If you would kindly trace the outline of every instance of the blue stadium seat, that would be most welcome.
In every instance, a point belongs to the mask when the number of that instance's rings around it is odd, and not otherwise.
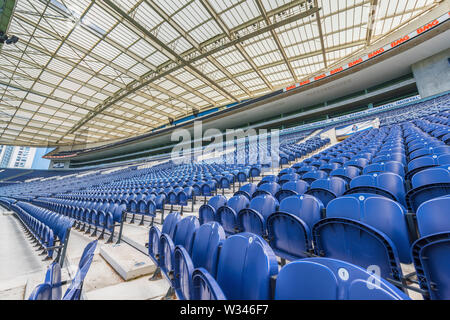
[[[361,174],[361,170],[355,167],[351,166],[348,167],[342,167],[334,170],[330,172],[330,177],[334,176],[339,177],[343,179],[349,184],[352,179]]]
[[[247,197],[241,194],[239,194],[230,198],[224,206],[218,208],[216,212],[218,221],[223,227],[227,235],[230,235],[239,232],[239,228],[238,213],[243,209],[249,207],[250,201]]]
[[[275,198],[280,202],[285,198],[289,196],[303,194],[307,191],[309,187],[308,183],[302,180],[299,180],[295,181],[290,181],[283,184],[280,190],[279,189],[275,195]]]
[[[261,195],[270,195],[275,196],[277,192],[281,189],[280,185],[276,182],[265,182],[267,183],[260,184],[255,192],[253,193],[252,198],[254,198]]]
[[[267,217],[278,209],[279,204],[277,200],[271,195],[265,194],[256,197],[252,199],[248,208],[241,209],[238,215],[239,227],[241,231],[250,232],[262,236],[266,235],[266,221]]]
[[[327,163],[319,167],[319,170],[325,171],[329,176],[330,172],[341,167],[341,164],[337,163]]]
[[[30,296],[28,300],[51,300],[52,298],[52,287],[48,284],[46,282],[35,287]]]
[[[189,300],[192,296],[192,281],[193,273],[195,268],[203,268],[215,277],[216,272],[215,268],[216,268],[217,257],[219,253],[219,246],[225,239],[225,232],[219,223],[215,222],[208,222],[208,223],[201,225],[196,232],[191,253],[183,246],[177,245],[174,252],[174,287],[177,298],[181,300]]]
[[[322,215],[323,205],[319,200],[312,196],[308,195],[298,195],[285,198],[280,204],[278,211],[271,214],[267,219],[268,242],[278,257],[291,261],[308,256],[312,253],[312,242],[311,229],[314,224],[320,220]]]
[[[162,273],[171,284],[173,287],[175,279],[173,273],[175,264],[174,257],[175,246],[182,246],[190,254],[194,240],[195,234],[200,225],[196,216],[187,216],[176,223],[172,236],[171,234],[161,233],[159,249],[159,266],[162,272]]]
[[[280,178],[284,175],[288,174],[292,174],[296,172],[295,168],[291,167],[292,168],[287,168],[280,170],[279,174],[278,175],[279,179]]]
[[[425,291],[423,295],[424,299],[443,300],[450,300],[450,279],[448,271],[448,267],[450,263],[450,221],[449,217],[450,196],[449,195],[436,198],[423,202],[418,208],[416,213],[419,232],[421,237],[412,244],[412,256],[416,271],[420,288]]]
[[[359,176],[354,178],[350,183],[350,188],[343,194],[366,193],[372,193],[384,196],[396,201],[406,207],[405,196],[405,190],[404,181],[402,177],[394,173],[388,172],[382,173],[375,173],[364,175]]]
[[[334,176],[329,178],[316,180],[312,183],[310,189],[305,193],[313,196],[319,199],[323,204],[325,208],[330,201],[342,195],[346,191],[347,187],[347,183],[344,179]]]
[[[399,175],[402,177],[406,176],[405,175],[405,169],[404,165],[400,162],[396,161],[390,161],[386,162],[382,162],[371,164],[367,166],[363,169],[363,174],[381,173],[386,172],[391,172]]]
[[[378,266],[381,277],[401,281],[403,277],[399,262],[406,263],[411,263],[411,258],[409,254],[410,242],[405,209],[395,201],[376,195],[353,194],[349,196],[343,196],[333,200],[327,206],[326,218],[315,224],[312,231],[314,244],[317,255],[346,261],[360,266],[364,268],[374,265]]]
[[[378,156],[377,155],[374,159],[373,157],[372,163],[386,162],[391,161],[396,161],[400,162],[404,165],[406,165],[406,157],[403,153],[399,152],[395,153],[394,153]]]
[[[218,195],[213,197],[209,200],[207,204],[203,204],[199,209],[199,218],[200,224],[203,224],[212,221],[217,221],[217,219],[216,212],[218,208],[226,204],[227,200],[223,195]]]
[[[349,160],[344,163],[344,166],[352,166],[356,167],[361,170],[362,170],[368,165],[370,161],[366,158],[360,157],[356,158],[356,155],[355,157]]]
[[[417,173],[411,179],[412,188],[406,195],[406,200],[409,211],[416,212],[420,204],[421,204],[428,200],[450,194],[450,170],[445,167],[437,167],[424,170]]]
[[[409,154],[409,159],[410,161],[417,158],[425,156],[431,156],[435,155],[438,156],[444,154],[450,154],[450,146],[442,145],[435,147],[430,147],[418,149],[414,151]]]
[[[290,174],[285,174],[279,177],[279,179],[278,183],[281,187],[284,183],[286,183],[290,181],[296,181],[300,179],[300,176],[296,173],[288,173]],[[288,169],[292,169],[293,170],[292,168],[288,168]]]
[[[326,258],[308,258],[289,263],[282,268],[277,277],[275,291],[275,299],[280,300],[411,300],[408,296],[399,290],[388,282],[356,265],[346,262],[334,259]]]
[[[193,290],[192,299],[197,300],[205,299],[252,300],[267,300],[271,298],[271,278],[278,273],[278,266],[276,258],[272,250],[266,242],[260,237],[256,235],[248,233],[240,233],[229,237],[223,242],[218,259],[216,277],[212,276],[208,271],[202,268],[195,269],[193,276]]]
[[[149,256],[156,265],[159,265],[160,261],[160,242],[161,234],[167,234],[172,238],[175,228],[176,224],[181,220],[181,214],[177,212],[173,212],[168,214],[162,226],[161,232],[156,226],[152,226],[149,231],[149,235],[148,250]]]
[[[257,185],[257,187],[261,187],[260,186],[266,183],[274,182],[278,183],[279,179],[279,177],[274,175],[267,175],[269,176],[264,176],[261,180]]]
[[[237,192],[234,193],[234,195],[238,195],[241,194],[245,196],[250,200],[252,199],[254,193],[257,189],[257,185],[252,183],[249,183],[241,187],[240,188]]]
[[[325,171],[317,170],[315,171],[310,171],[302,175],[302,180],[303,180],[310,184],[316,180],[320,179],[324,179],[328,177],[328,175]]]
[[[62,292],[62,286],[68,282],[66,281],[61,281],[61,268],[58,262],[53,262],[48,268],[45,277],[44,283],[37,286],[30,295],[29,300],[61,300]],[[87,245],[84,250],[78,264],[78,268],[74,277],[62,298],[64,300],[80,300],[84,280],[91,265],[98,240],[94,240]]]

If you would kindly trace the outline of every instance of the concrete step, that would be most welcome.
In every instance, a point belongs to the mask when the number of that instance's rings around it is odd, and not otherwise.
[[[102,246],[100,250],[100,254],[126,282],[127,281],[155,272],[156,267],[152,261],[148,256],[138,251],[134,248],[124,242],[109,246]]]
[[[169,288],[168,282],[164,279],[153,281],[149,281],[149,276],[145,276],[133,280],[106,287],[88,292],[84,295],[86,300],[141,300],[160,299],[165,295]]]

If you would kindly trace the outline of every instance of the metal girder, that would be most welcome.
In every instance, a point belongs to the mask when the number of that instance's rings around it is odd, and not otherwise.
[[[151,0],[144,0],[150,7],[168,23],[184,38],[195,48],[200,51],[201,49],[199,44],[190,36],[188,32],[184,31],[180,26],[155,3]],[[208,59],[217,69],[225,73],[229,78],[231,80],[239,87],[250,96],[252,95],[248,89],[244,86],[231,75],[232,74],[225,69],[221,64],[216,61],[213,57],[209,56]]]
[[[88,108],[67,100],[59,98],[55,96],[50,97],[39,92],[31,89],[16,85],[6,83],[0,80],[0,85],[13,88],[20,91],[27,92],[40,96],[44,98],[48,98],[64,104],[68,104],[78,108],[79,108],[89,111],[93,110]],[[133,118],[124,118],[112,113],[107,112],[109,113],[105,113],[103,114],[117,119],[133,122],[137,124],[146,125],[148,126],[148,124],[144,122],[142,122]],[[129,113],[129,110],[125,110],[128,111]]]
[[[96,114],[101,113],[110,106],[121,100],[130,94],[144,87],[150,83],[167,75],[183,67],[188,63],[183,59],[180,63],[176,63],[165,70],[161,70],[156,75],[152,72],[149,76],[145,77],[145,75],[141,81],[134,81],[129,84],[125,90],[119,90],[115,96],[106,99],[104,103],[96,107],[94,111],[86,116],[70,133],[72,133],[95,116]],[[192,58],[189,63],[195,62],[224,49],[235,45],[240,42],[247,40],[269,31],[272,29],[277,28],[315,13],[319,8],[313,8],[306,11],[291,16],[286,19],[260,29],[254,32],[249,33],[239,38],[232,40],[221,47],[214,48],[209,51]]]
[[[360,40],[360,41],[343,44],[333,47],[329,47],[327,50],[328,52],[339,51],[339,50],[353,47],[365,44],[365,40]],[[301,59],[304,59],[318,55],[322,54],[322,50],[317,50],[308,53],[290,57],[288,60],[291,64],[294,61]],[[278,66],[284,63],[284,62],[285,61],[281,60],[280,61],[276,61],[269,64],[263,65],[262,64],[261,68],[268,68]],[[250,70],[246,70],[235,75],[238,76],[242,76],[253,72]],[[226,79],[221,79],[217,81],[222,81]]]
[[[175,61],[180,61],[177,59],[182,59],[173,50],[168,47],[161,41],[157,38],[150,32],[143,27],[128,15],[121,9],[109,0],[104,1],[109,7],[104,9],[111,9],[111,8],[123,18],[130,23],[132,27],[145,35],[145,39],[149,39],[152,41],[148,41],[157,49],[159,49],[170,58]],[[98,105],[95,109],[95,111],[87,115],[73,128],[68,133],[72,133],[79,129],[83,125],[91,119],[96,115],[123,98],[117,99],[113,99],[114,96],[109,98],[113,100],[112,102],[106,101],[102,104]],[[189,65],[191,72],[204,79],[211,84],[213,88],[216,88],[227,96],[231,98],[232,100],[237,101],[237,99],[219,87],[211,80],[205,76],[193,66]],[[144,87],[151,83],[150,82],[143,84],[131,91],[124,89],[118,91],[126,91],[126,96]],[[132,83],[137,83],[140,82],[136,80]]]
[[[77,79],[63,74],[51,69],[46,69],[46,72],[86,87],[90,89],[108,96],[114,94],[101,88],[100,88],[88,83],[85,83]],[[87,96],[82,93],[65,88],[52,83],[47,82],[41,79],[36,82],[45,85],[51,88],[57,89],[72,95],[77,96],[83,99],[101,103],[102,100],[88,96]],[[147,110],[149,110],[143,107],[147,105],[140,104],[133,100],[129,99],[125,99],[122,101],[135,105],[136,107],[140,107]],[[41,70],[43,67],[30,61],[23,60],[21,61],[37,69]],[[144,118],[155,121],[160,122],[160,119],[145,114]],[[3,52],[3,55],[12,59],[19,60],[16,56]],[[27,75],[22,74],[24,78],[29,78],[27,79],[33,80],[33,78]],[[133,110],[125,109],[121,110],[133,113]],[[13,72],[11,71],[0,67],[0,70],[4,70],[9,72]],[[51,99],[53,95],[46,96]],[[16,70],[15,74],[19,74]],[[117,106],[119,110],[120,106]],[[137,112],[135,115],[139,115]]]
[[[212,16],[215,21],[219,26],[223,33],[231,40],[232,38],[231,32],[226,25],[215,11],[214,9],[207,0],[200,0],[200,2],[207,11],[210,16]],[[264,75],[259,69],[239,42],[238,44],[237,42],[236,47],[243,56],[245,60],[249,63],[252,68],[259,76],[264,82],[269,89],[273,90],[273,87]],[[201,48],[198,49],[201,51]]]
[[[232,100],[237,101],[237,99],[231,95],[231,94],[224,90],[213,81],[194,67],[191,62],[185,60],[173,50],[169,47],[163,42],[155,36],[139,23],[128,15],[118,6],[110,0],[103,0],[102,3],[104,2],[109,8],[103,6],[105,10],[111,9],[118,14],[127,21],[132,29],[136,29],[145,36],[145,39],[149,41],[152,46],[159,50],[170,59],[174,62],[182,64],[190,69],[194,73],[203,79]]]
[[[317,24],[318,26],[319,37],[321,45],[321,49],[325,68],[329,67],[328,66],[327,62],[326,51],[324,41],[324,37],[323,33],[322,28],[320,17],[320,13],[318,10],[316,13]],[[314,4],[317,8],[318,6],[318,1],[316,0],[314,0]]]
[[[405,25],[421,16],[422,15],[435,7],[440,3],[431,3],[430,5],[423,7],[420,9],[412,8],[414,9],[405,10],[402,14],[406,14],[413,13],[419,11],[421,11],[414,15],[413,15],[408,19],[403,22]],[[396,31],[395,29],[388,32],[380,37],[376,38],[371,44],[372,45],[376,42],[383,38],[387,37]],[[388,18],[392,18],[396,16],[395,15],[392,15],[379,19],[384,21],[385,22]],[[444,0],[447,1],[449,0]]]
[[[294,0],[267,12],[268,17],[271,18],[283,12],[287,12],[291,11],[296,8],[298,8],[300,4],[306,0]],[[263,16],[258,16],[242,24],[228,30],[231,36],[244,31],[251,26],[256,25],[260,25],[261,23],[265,23]],[[221,42],[221,40],[225,38],[229,38],[229,36],[225,34],[221,34],[206,41],[201,44],[202,49],[207,52],[210,45],[216,42]],[[194,50],[191,49],[182,54],[185,56],[190,56]],[[225,24],[224,25],[226,29],[228,29]],[[363,4],[354,5],[359,6]],[[218,17],[220,13],[217,13]]]
[[[375,12],[380,0],[365,0],[319,12],[318,0],[293,0],[281,5],[260,0],[239,0],[213,7],[212,0],[189,0],[183,3],[166,3],[154,0],[135,0],[131,4],[114,0],[87,0],[79,3],[75,0],[21,0],[11,22],[10,33],[20,37],[18,44],[2,47],[0,67],[0,106],[0,140],[22,142],[29,139],[37,143],[67,144],[114,140],[136,135],[167,122],[167,117],[177,118],[188,114],[193,107],[203,110],[233,101],[229,94],[238,100],[269,92],[292,82],[292,75],[308,78],[317,67],[316,56],[326,67],[316,72],[322,72],[382,41],[393,32],[394,23],[392,18],[402,17],[401,27],[444,2],[433,2],[428,5],[411,2],[405,7],[399,2],[390,6],[385,13]],[[342,23],[325,34],[324,19],[336,18]],[[338,41],[339,46],[325,47],[326,40],[345,31],[347,35]],[[366,16],[361,24],[347,15],[363,12]],[[214,31],[198,34],[206,24],[214,24]],[[114,54],[104,54],[96,49],[103,45],[109,47]],[[307,33],[300,41],[295,32],[296,27]],[[248,19],[241,9],[248,6],[253,18]],[[287,70],[281,75],[275,75],[280,66]],[[355,39],[355,31],[357,41],[343,43],[349,34],[351,39]],[[302,13],[313,16],[299,22]],[[263,45],[267,40],[274,44],[269,49]],[[226,62],[228,58],[232,59],[236,68]],[[157,22],[141,20],[156,17]],[[374,23],[384,31],[380,33],[374,27]],[[351,49],[342,54],[334,50]],[[87,21],[80,20],[87,11]],[[308,12],[312,4],[317,11]],[[85,34],[88,45],[80,38]],[[166,27],[174,31],[165,34]],[[75,134],[66,134],[75,128]],[[310,40],[316,43],[309,47]],[[407,20],[405,14],[412,14]],[[308,32],[310,26],[314,34]]]
[[[369,13],[367,28],[366,37],[366,45],[367,47],[370,46],[373,32],[373,30],[375,19],[376,12],[378,4],[378,0],[371,0],[370,8]]]
[[[105,77],[93,72],[87,68],[83,67],[76,63],[67,59],[62,58],[52,54],[52,58],[57,59],[74,67],[78,67],[83,71],[89,74],[96,76],[105,81],[110,82],[119,87],[125,88],[124,85],[115,81],[112,82],[111,79],[107,77]],[[81,46],[74,43],[69,40],[64,40],[67,44],[75,48],[86,55],[90,55],[97,60],[107,65],[111,65],[113,64],[102,57],[91,52],[87,50]],[[60,38],[57,34],[41,26],[35,24],[23,16],[17,15],[17,18],[31,25],[33,25],[39,28],[44,32],[50,34],[56,38]],[[113,65],[112,68],[117,69],[121,72],[135,79],[139,79],[138,76],[131,73],[127,70],[117,65]],[[50,53],[41,47],[30,44],[35,50],[41,50],[39,51]],[[180,109],[175,106],[164,103],[164,105],[176,109],[181,112],[185,112],[185,110]],[[140,107],[144,107],[142,105],[130,100],[126,101],[133,104]],[[155,121],[158,121],[158,123],[161,123],[161,119],[150,117],[152,116],[145,116],[151,118]],[[149,99],[153,99],[155,98],[144,94],[142,95]],[[150,109],[143,108],[149,111],[154,111]],[[176,95],[174,98],[179,99]],[[162,113],[159,109],[157,112]],[[113,93],[109,93],[110,97]],[[154,87],[156,85],[151,85]],[[172,96],[172,94],[168,94]],[[97,103],[101,103],[100,101]]]
[[[11,95],[5,94],[2,96],[12,100],[27,102],[27,104],[36,105],[37,109],[43,105],[31,100],[25,99],[21,99]],[[75,124],[78,120],[73,120],[69,118],[65,118],[60,116],[54,115],[49,116],[44,114],[38,113],[40,115],[49,119],[54,119],[65,122],[69,122]],[[123,131],[121,129],[113,128],[107,128],[95,125],[96,124],[91,124],[90,126],[97,129],[102,130],[109,131],[113,130],[120,133],[125,135],[129,135],[129,132]],[[59,133],[62,135],[68,130],[72,127],[66,127],[65,125],[59,124],[58,125],[49,123],[58,127],[63,127],[62,132]],[[62,111],[58,108],[50,105],[45,105],[45,108],[52,110],[56,112],[60,111],[60,112],[64,112],[65,110]],[[45,124],[48,123],[43,121],[32,118],[30,119],[26,118],[26,120],[37,122],[41,122]],[[5,106],[15,110],[20,108],[13,106]],[[31,126],[28,122],[27,127]],[[106,121],[103,122],[107,123]]]
[[[279,39],[273,28],[272,30],[271,28],[270,33],[279,51],[282,56],[285,63],[292,76],[295,83],[298,79],[296,74],[288,60],[288,58],[284,49]],[[255,0],[258,8],[261,14],[264,18],[266,22],[266,24],[270,26],[272,24],[267,14],[261,1],[262,0]],[[316,0],[315,7],[318,8],[317,1],[318,0]],[[319,14],[318,10],[315,14]]]
[[[9,123],[3,128],[2,133],[2,135],[9,126]],[[16,65],[14,71],[12,72],[13,76],[17,70],[18,66],[19,65]],[[7,88],[11,83],[12,79],[9,79],[9,81],[7,85],[6,83]],[[21,55],[21,59],[22,59],[25,53],[26,52],[22,52]],[[42,17],[43,16],[39,17],[38,24],[41,21]],[[34,29],[31,35],[31,36],[34,35],[36,29]],[[48,5],[48,2],[44,10],[45,11]],[[26,93],[25,98],[29,91],[25,91]],[[15,116],[16,110],[12,116],[13,117]],[[5,91],[6,93],[6,90]],[[20,108],[20,105],[19,106]]]

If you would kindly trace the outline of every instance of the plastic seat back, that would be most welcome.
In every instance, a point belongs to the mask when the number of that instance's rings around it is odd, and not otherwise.
[[[168,214],[164,221],[161,232],[155,225],[150,228],[149,235],[148,250],[149,256],[155,264],[159,264],[160,244],[160,240],[161,234],[166,234],[172,237],[176,225],[181,219],[181,214],[178,212],[173,212]]]
[[[256,197],[260,195],[267,194],[274,196],[279,191],[281,187],[280,186],[277,182],[266,182],[266,183],[259,185],[256,191],[253,193],[252,198]]]
[[[411,178],[412,190],[410,190],[406,196],[406,200],[409,210],[416,212],[419,206],[426,201],[450,194],[450,169],[443,167],[437,167],[424,170],[417,173]]]
[[[278,273],[278,266],[275,255],[270,247],[263,239],[256,235],[247,233],[242,233],[230,237],[224,241],[220,253],[218,263],[216,280],[228,300],[268,300],[271,296],[270,278]]]
[[[328,177],[328,174],[324,171],[319,170],[317,171],[313,171],[305,173],[302,177],[302,181],[303,180],[310,184],[316,180],[320,179],[324,179]]]
[[[52,298],[52,286],[46,283],[41,284],[37,285],[30,295],[28,299],[29,300],[51,300]]]
[[[259,187],[260,186],[266,183],[273,182],[277,182],[278,184],[279,177],[278,177],[274,175],[270,175],[268,176],[264,176],[258,184],[257,186]]]
[[[373,173],[368,175],[364,175],[356,177],[350,182],[350,189],[345,192],[345,194],[360,193],[373,193],[388,197],[398,202],[406,207],[405,196],[405,190],[404,181],[402,177],[396,174],[389,172],[383,173]]]
[[[314,197],[309,195],[298,195],[285,198],[281,203],[278,211],[270,215],[267,219],[267,224],[268,240],[275,253],[280,257],[291,261],[300,258],[307,257],[312,251],[312,241],[311,230],[313,225],[320,220],[323,208],[322,203]]]
[[[227,201],[227,199],[222,195],[218,195],[213,197],[209,200],[207,204],[202,205],[199,209],[199,216],[200,224],[204,224],[204,223],[213,221],[217,221],[217,219],[216,212],[218,208],[225,205]]]
[[[405,176],[405,169],[404,165],[400,162],[396,161],[390,161],[386,162],[383,162],[371,164],[363,168],[363,174],[379,173],[386,172],[390,172],[395,173],[403,177]]]
[[[423,295],[425,299],[442,300],[446,300],[450,299],[450,280],[448,272],[448,268],[444,267],[449,265],[450,261],[450,223],[449,214],[450,196],[444,196],[423,202],[416,212],[418,227],[421,237],[412,245],[412,254],[415,267],[417,272],[420,288],[426,292]]]
[[[343,196],[330,202],[327,207],[327,218],[346,218],[362,222],[378,230],[388,237],[396,246],[401,263],[411,263],[410,252],[410,242],[408,229],[406,219],[406,212],[404,208],[394,201],[381,196],[368,196],[359,194],[355,194],[351,196]]]
[[[330,177],[333,176],[335,176],[343,178],[348,183],[350,183],[351,180],[357,176],[360,175],[361,170],[357,168],[352,166],[348,166],[350,167],[342,167],[334,170],[330,172]]]
[[[239,227],[243,231],[254,233],[260,235],[265,235],[266,231],[266,220],[269,215],[276,211],[277,211],[279,203],[275,198],[270,195],[261,195],[252,199],[248,208],[242,209],[238,214]]]
[[[199,222],[196,216],[187,216],[178,221],[175,227],[172,238],[174,245],[182,245],[190,253],[191,251],[195,233],[199,227]]]
[[[366,268],[376,268],[376,272],[384,278],[388,278],[399,282],[403,277],[397,249],[393,241],[387,236],[379,230],[361,221],[343,217],[328,217],[315,224],[312,231],[313,237],[313,241],[316,255],[345,261]],[[329,206],[340,198],[330,201]],[[327,216],[329,211],[327,209]]]
[[[224,229],[227,234],[232,234],[238,232],[239,223],[238,222],[238,214],[243,208],[248,208],[250,204],[250,200],[242,194],[240,194],[232,197],[228,200],[226,205],[221,207],[217,209],[218,222],[220,222]]]
[[[283,185],[279,191],[275,194],[275,198],[280,202],[285,198],[289,196],[301,194],[305,194],[309,187],[308,183],[302,180],[297,180],[295,181],[289,181],[283,184]]]
[[[53,262],[55,263],[50,264],[47,270],[44,283],[51,285],[51,299],[54,300],[61,300],[62,295],[61,276],[61,268],[59,264],[60,263]]]
[[[93,252],[85,262],[82,267],[78,269],[76,274],[75,274],[74,278],[66,291],[63,297],[63,300],[80,300],[82,287],[83,287],[83,283],[86,276],[90,268],[94,256]]]
[[[337,197],[341,196],[345,192],[347,188],[347,183],[344,179],[334,176],[329,178],[316,180],[312,183],[310,189],[305,193],[315,197],[321,201],[325,207],[326,207],[329,202]]]
[[[252,198],[253,194],[257,189],[257,185],[252,183],[248,183],[241,187],[238,191],[233,194],[236,195],[237,195],[241,194],[245,196],[250,200]]]
[[[324,258],[307,258],[290,263],[284,266],[278,274],[275,291],[275,299],[280,300],[410,300],[410,298],[398,289],[385,280],[353,264],[334,259]]]

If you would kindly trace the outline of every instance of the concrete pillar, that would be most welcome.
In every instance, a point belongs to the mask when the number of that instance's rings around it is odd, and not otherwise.
[[[424,98],[448,91],[450,90],[450,48],[449,48],[437,54],[416,63],[411,66],[417,85],[418,90],[421,97]]]

